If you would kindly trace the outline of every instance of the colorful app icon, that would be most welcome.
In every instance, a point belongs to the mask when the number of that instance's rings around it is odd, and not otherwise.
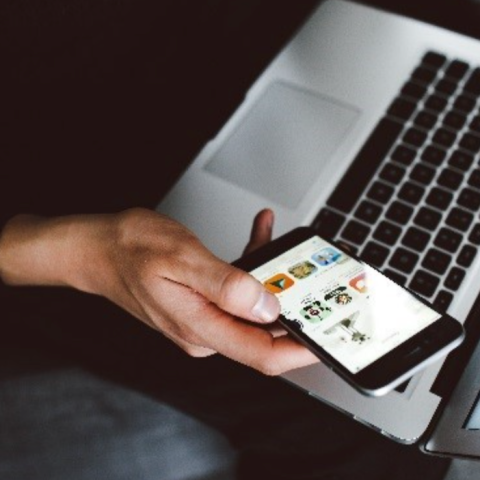
[[[304,318],[311,323],[319,323],[332,314],[332,310],[330,306],[319,301],[319,300],[315,300],[305,306],[300,312],[303,318]]]
[[[366,277],[365,273],[361,273],[361,274],[357,276],[350,280],[349,284],[352,288],[361,293],[367,293],[368,290],[366,281]]]
[[[313,255],[312,260],[322,266],[326,266],[340,260],[342,256],[341,252],[331,247],[326,247],[321,250]]]
[[[280,273],[281,274],[277,274],[263,283],[266,289],[273,293],[277,294],[282,292],[294,285],[294,281],[284,274]]]
[[[305,261],[296,264],[288,269],[288,272],[294,277],[298,279],[305,279],[313,273],[319,269],[309,261]]]
[[[346,286],[340,286],[329,292],[324,296],[324,300],[336,306],[345,306],[349,304],[353,301],[353,292],[349,292]]]

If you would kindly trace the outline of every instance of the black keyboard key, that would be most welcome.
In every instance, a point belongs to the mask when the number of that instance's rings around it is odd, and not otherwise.
[[[445,78],[441,80],[435,85],[435,91],[438,93],[443,95],[447,97],[451,95],[456,91],[457,87],[457,82],[452,79],[447,79]]]
[[[357,209],[355,213],[355,217],[364,221],[371,224],[375,223],[382,212],[382,208],[366,200],[361,202]]]
[[[386,181],[394,184],[398,184],[402,179],[405,174],[405,168],[396,165],[392,163],[387,163],[383,168],[380,174],[380,178]]]
[[[474,260],[477,253],[477,248],[471,245],[464,245],[461,250],[457,258],[457,263],[462,266],[467,268],[470,267]]]
[[[368,227],[352,219],[346,226],[341,234],[342,238],[355,244],[361,244],[364,242],[370,231]]]
[[[410,174],[410,178],[413,180],[426,185],[430,184],[435,176],[436,172],[433,168],[430,167],[425,164],[417,164],[413,169]]]
[[[403,141],[408,144],[418,147],[422,146],[425,141],[427,137],[427,135],[424,131],[414,128],[409,128],[403,137]]]
[[[387,114],[390,116],[396,117],[402,120],[408,120],[416,109],[416,103],[404,98],[397,98],[388,109]]]
[[[325,208],[322,209],[313,223],[313,228],[321,234],[322,236],[333,239],[337,234],[343,225],[345,221],[345,217],[344,216]]]
[[[415,292],[426,297],[430,297],[433,295],[439,284],[439,279],[427,272],[420,270],[415,273],[415,274],[412,280],[409,285],[409,288]]]
[[[455,100],[454,104],[454,108],[466,114],[470,113],[470,112],[474,109],[476,101],[471,98],[467,96],[463,95],[461,95]]]
[[[469,126],[470,130],[478,134],[480,133],[480,115],[477,115],[477,116],[473,118]]]
[[[416,205],[422,198],[425,192],[424,188],[410,182],[406,182],[402,187],[398,195],[399,198],[409,203]]]
[[[416,68],[412,74],[412,79],[417,82],[424,84],[429,84],[435,79],[436,75],[436,71],[429,68],[425,68],[421,66],[420,66]]]
[[[440,128],[434,135],[432,141],[437,144],[445,148],[448,148],[452,146],[456,139],[457,134],[443,128]]]
[[[452,190],[457,190],[463,180],[463,175],[450,169],[445,168],[441,173],[437,180],[438,184]]]
[[[468,79],[465,85],[464,86],[464,90],[470,94],[475,95],[475,96],[480,95],[480,68],[476,68]]]
[[[431,248],[427,253],[422,262],[423,267],[438,274],[442,274],[446,272],[452,257],[436,249]]]
[[[464,188],[461,192],[457,200],[457,202],[459,205],[471,210],[476,211],[480,209],[480,193],[469,188]]]
[[[428,111],[424,110],[419,112],[416,116],[414,120],[414,122],[417,126],[426,130],[428,130],[432,128],[436,123],[437,119],[437,115],[433,114]]]
[[[449,111],[443,119],[443,122],[444,126],[448,127],[454,130],[460,130],[465,125],[466,121],[466,116],[463,114],[453,111]]]
[[[402,244],[422,253],[427,245],[430,239],[430,234],[426,232],[415,227],[410,227],[407,231],[402,239]]]
[[[477,223],[472,230],[468,238],[470,242],[475,244],[476,245],[480,245],[480,224]]]
[[[405,285],[407,281],[407,277],[393,270],[389,269],[385,269],[383,273],[390,278],[396,283],[400,285]]]
[[[480,169],[475,169],[471,174],[468,181],[469,185],[470,185],[473,187],[480,189]]]
[[[452,227],[464,232],[468,230],[473,220],[473,214],[464,210],[454,207],[450,212],[446,220],[446,224]]]
[[[388,119],[383,119],[377,126],[334,191],[327,204],[343,212],[348,213],[352,210],[394,142],[398,136],[402,129],[402,125]]]
[[[455,60],[449,64],[445,72],[445,76],[458,80],[462,79],[467,72],[469,68],[468,64],[462,61],[456,60]]]
[[[430,192],[426,199],[426,203],[430,205],[439,209],[444,210],[449,206],[453,198],[453,194],[450,192],[437,187],[434,187]]]
[[[469,133],[466,133],[462,138],[459,143],[460,146],[465,149],[474,154],[478,153],[480,150],[480,137]]]
[[[410,97],[417,101],[421,99],[425,95],[427,91],[427,87],[418,83],[412,82],[407,82],[404,86],[401,91],[401,95]]]
[[[418,225],[427,229],[428,230],[435,230],[437,227],[441,219],[441,214],[438,212],[431,209],[427,207],[422,207],[418,212],[415,217],[414,222]]]
[[[389,245],[394,245],[401,233],[401,228],[391,223],[386,221],[382,221],[378,226],[372,236],[377,240],[381,241]]]
[[[465,276],[465,272],[464,270],[457,267],[453,267],[450,271],[444,284],[448,288],[452,290],[457,290],[460,286]]]
[[[434,241],[434,244],[439,247],[452,253],[456,252],[462,241],[463,237],[458,233],[450,229],[444,227],[440,229]]]
[[[438,113],[444,110],[447,104],[448,103],[446,99],[437,95],[434,94],[429,96],[425,102],[426,109],[427,108]]]
[[[382,182],[377,181],[373,183],[373,184],[367,194],[368,197],[380,203],[385,204],[389,201],[393,194],[394,190],[392,187]]]
[[[472,155],[468,153],[458,150],[456,150],[450,158],[448,162],[450,166],[457,168],[461,170],[465,171],[469,170],[472,164],[474,159]]]
[[[400,145],[396,147],[391,156],[392,159],[396,161],[405,165],[410,165],[416,157],[416,151],[410,147],[404,145]]]
[[[403,203],[396,201],[394,201],[390,206],[385,216],[389,219],[399,223],[403,225],[407,223],[413,213],[413,208]]]
[[[433,145],[429,145],[423,152],[421,158],[424,161],[437,166],[441,165],[445,159],[446,155],[446,151]]]
[[[451,293],[444,290],[441,290],[438,294],[433,303],[434,308],[438,311],[442,313],[445,313],[448,309],[454,297]]]
[[[422,60],[422,64],[427,67],[430,68],[437,70],[444,65],[446,61],[446,57],[443,55],[436,52],[430,51],[425,54],[425,55]]]
[[[390,261],[390,265],[396,269],[400,270],[401,272],[408,273],[412,271],[419,259],[419,255],[418,255],[403,248],[398,248],[395,252],[393,256]]]
[[[380,268],[384,263],[389,253],[389,250],[383,246],[375,242],[369,241],[364,250],[360,256],[364,261],[378,268]]]

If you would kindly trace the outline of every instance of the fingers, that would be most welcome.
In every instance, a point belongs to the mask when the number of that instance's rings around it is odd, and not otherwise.
[[[274,216],[273,211],[269,209],[264,209],[257,214],[254,220],[249,241],[244,251],[244,255],[250,253],[255,250],[271,241],[273,228]]]

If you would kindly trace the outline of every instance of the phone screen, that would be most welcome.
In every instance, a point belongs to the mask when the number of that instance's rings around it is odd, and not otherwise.
[[[300,330],[352,373],[357,373],[439,319],[441,315],[373,268],[349,256],[321,238],[314,236],[250,272],[253,276],[264,284],[267,289],[278,296],[283,317],[295,328]]]

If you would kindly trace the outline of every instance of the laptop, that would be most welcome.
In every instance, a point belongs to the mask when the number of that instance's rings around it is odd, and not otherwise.
[[[480,388],[480,347],[477,348],[480,328],[480,253],[480,41],[408,18],[342,0],[324,1],[245,94],[245,99],[214,139],[207,143],[182,177],[158,206],[158,210],[189,226],[215,254],[228,261],[237,259],[246,243],[254,215],[265,206],[274,209],[276,216],[275,236],[301,225],[311,225],[323,236],[348,245],[364,259],[466,324],[467,340],[457,352],[420,373],[394,391],[381,398],[367,398],[358,393],[322,364],[292,371],[282,376],[289,382],[398,442],[420,444],[427,453],[480,458],[480,409],[477,405]]]

